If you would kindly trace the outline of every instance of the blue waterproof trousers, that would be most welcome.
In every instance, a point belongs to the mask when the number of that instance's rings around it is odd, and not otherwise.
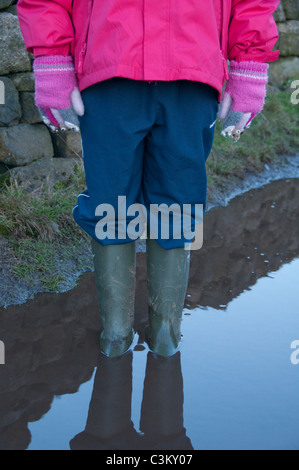
[[[194,231],[196,220],[196,206],[201,205],[205,211],[206,204],[207,182],[205,165],[212,146],[218,109],[218,92],[206,84],[190,81],[154,82],[138,81],[122,78],[113,78],[90,87],[82,92],[85,109],[85,114],[80,121],[87,190],[78,196],[78,202],[73,211],[74,219],[89,235],[105,245],[131,242],[135,232],[137,240],[141,234],[142,217],[138,207],[145,208],[146,227],[148,232],[154,233],[158,243],[165,249],[180,248],[192,240],[193,236],[186,236],[182,223],[178,224],[177,211],[168,211],[168,232],[161,228],[161,214],[157,208],[162,207],[188,208],[192,223],[191,230]]]

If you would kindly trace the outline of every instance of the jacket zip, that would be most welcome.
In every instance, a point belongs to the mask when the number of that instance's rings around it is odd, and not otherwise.
[[[88,14],[88,18],[86,30],[84,37],[84,41],[83,45],[79,54],[78,69],[78,73],[82,74],[83,72],[84,61],[87,49],[89,31],[90,27],[91,16],[93,7],[94,0],[90,0],[89,4],[90,6]],[[226,12],[225,7],[225,0],[221,0],[221,15],[222,17],[220,46],[221,50],[221,54],[225,76],[225,80],[229,79],[228,78],[227,62],[224,56],[223,47],[225,31],[225,16]]]
[[[93,10],[93,0],[90,0],[89,5],[88,18],[86,30],[84,36],[84,40],[83,45],[79,54],[78,69],[78,73],[82,74],[83,72],[83,68],[85,56],[86,55],[88,39],[90,26],[92,10]]]
[[[227,65],[227,61],[225,57],[226,53],[225,55],[223,48],[225,43],[225,35],[226,15],[226,8],[225,8],[227,0],[221,0],[221,8],[222,22],[221,39],[220,43],[221,53],[224,71],[225,76],[225,80],[227,80],[229,76],[228,73]]]

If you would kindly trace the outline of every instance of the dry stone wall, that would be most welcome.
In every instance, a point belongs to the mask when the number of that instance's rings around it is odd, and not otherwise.
[[[28,182],[28,174],[31,181],[30,188],[46,180],[51,184],[67,179],[82,156],[80,134],[69,133],[52,135],[42,122],[34,101],[34,78],[32,70],[32,63],[33,57],[26,51],[18,20],[15,0],[0,0],[0,103],[1,103],[1,90],[5,90],[5,103],[0,105],[0,176],[6,173],[18,178],[21,183]],[[270,77],[272,86],[282,87],[287,80],[299,78],[299,52],[298,48],[299,28],[299,0],[282,0],[275,14],[280,36],[278,47],[281,52],[281,59],[276,63],[271,64]]]
[[[17,16],[16,1],[10,0],[0,0],[0,81],[1,85],[0,92],[0,178],[3,179],[3,175],[10,175],[16,177],[21,184],[26,184],[31,190],[45,182],[53,186],[56,182],[67,180],[77,164],[81,162],[82,158],[80,133],[71,132],[55,134],[51,133],[43,123],[34,100],[34,76],[32,70],[33,56],[26,51]]]
[[[272,64],[270,68],[270,77],[271,85],[279,87],[283,86],[288,80],[299,79],[299,0],[282,0],[275,14],[275,19],[277,23],[280,37],[277,46],[280,51],[280,60]]]

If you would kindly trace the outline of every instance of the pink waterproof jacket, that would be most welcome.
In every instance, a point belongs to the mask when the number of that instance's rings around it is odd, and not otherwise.
[[[106,79],[118,76],[138,80],[157,81],[168,81],[184,79],[206,83],[217,89],[220,93],[227,75],[227,58],[239,61],[251,60],[261,62],[277,60],[279,53],[272,50],[278,38],[277,28],[272,15],[279,4],[279,0],[18,0],[18,12],[21,28],[27,49],[36,56],[45,55],[74,55],[80,90]]]

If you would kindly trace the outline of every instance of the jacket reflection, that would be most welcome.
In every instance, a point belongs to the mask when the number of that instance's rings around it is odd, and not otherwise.
[[[156,355],[151,352],[148,353],[141,411],[140,432],[135,430],[131,417],[132,389],[132,367],[133,353],[130,351],[121,357],[111,358],[101,355],[95,376],[92,396],[85,430],[73,438],[70,444],[71,450],[193,450],[190,439],[186,435],[183,420],[183,405],[184,399],[180,352],[167,358]]]

